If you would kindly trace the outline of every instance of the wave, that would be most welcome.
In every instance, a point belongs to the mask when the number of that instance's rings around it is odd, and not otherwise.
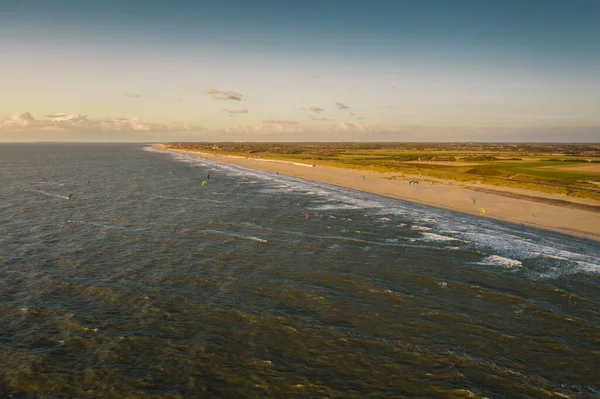
[[[501,256],[495,255],[491,255],[478,263],[490,265],[500,266],[509,269],[518,268],[522,267],[522,262],[518,260],[507,258]]]
[[[25,191],[37,193],[42,194],[48,196],[54,197],[62,199],[69,200],[69,198],[68,196],[51,193],[41,190],[23,190]]]
[[[422,236],[424,236],[426,240],[435,241],[459,241],[466,242],[466,241],[453,237],[441,235],[433,233],[422,232]]]
[[[411,226],[412,231],[413,230],[422,231],[431,231],[432,229],[433,228],[423,226],[415,225],[413,226]]]
[[[61,182],[42,181],[35,181],[37,182],[32,182],[29,184],[44,185],[63,186],[67,183]]]
[[[181,197],[166,196],[151,194],[148,195],[149,198],[156,198],[174,200],[178,200],[199,201],[204,201],[217,203],[221,203],[221,201],[211,199],[203,198],[197,198],[181,196]]]
[[[197,232],[201,233],[205,233],[216,234],[230,237],[242,239],[259,242],[264,243],[265,243],[269,242],[265,239],[253,236],[249,236],[238,234],[221,231],[219,230],[206,229],[204,230],[200,230]]]
[[[344,204],[325,204],[321,205],[313,206],[306,209],[315,210],[336,210],[355,209],[359,209],[361,208],[355,206]]]
[[[597,264],[580,261],[575,261],[573,262],[579,266],[580,266],[580,270],[588,273],[599,274],[600,274],[600,265]]]

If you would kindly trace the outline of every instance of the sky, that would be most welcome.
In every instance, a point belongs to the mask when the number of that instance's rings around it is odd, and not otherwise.
[[[600,0],[303,0],[156,1],[0,0],[0,142],[15,141],[490,141],[600,142]]]

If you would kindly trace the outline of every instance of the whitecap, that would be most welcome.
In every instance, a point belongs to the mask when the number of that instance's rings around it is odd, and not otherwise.
[[[507,258],[501,256],[495,255],[491,255],[486,258],[479,263],[483,264],[499,266],[509,269],[517,268],[522,266],[522,262],[518,260]]]
[[[207,229],[205,230],[200,230],[199,232],[211,233],[216,234],[222,235],[230,237],[242,239],[265,243],[269,242],[267,240],[257,237],[253,236],[249,236],[231,233],[218,230]]]
[[[463,241],[461,240],[453,237],[441,235],[433,233],[429,233],[423,232],[425,233],[421,233],[427,240],[436,241]]]
[[[579,266],[579,271],[588,272],[586,273],[600,274],[600,265],[582,261],[573,261]]]
[[[412,231],[413,230],[424,231],[430,231],[433,229],[428,227],[415,225],[413,226],[411,226]]]

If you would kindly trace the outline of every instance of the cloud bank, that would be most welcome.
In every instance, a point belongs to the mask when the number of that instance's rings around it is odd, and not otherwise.
[[[200,126],[176,122],[167,124],[147,122],[138,117],[122,118],[91,118],[86,115],[61,113],[46,114],[42,119],[37,119],[29,112],[21,112],[5,118],[0,118],[0,133],[11,133],[22,139],[26,138],[28,133],[44,133],[44,137],[50,140],[56,137],[75,139],[85,139],[89,133],[97,133],[101,132],[121,134],[123,138],[130,137],[142,138],[146,135],[150,137],[160,134],[168,134],[180,132],[191,132],[203,130]]]
[[[256,124],[241,125],[235,126],[231,124],[229,128],[207,128],[186,123],[156,123],[143,120],[139,117],[117,118],[95,118],[76,113],[53,113],[37,118],[29,112],[21,112],[8,117],[0,118],[0,141],[106,141],[110,142],[127,141],[201,141],[209,139],[213,141],[317,141],[323,142],[346,141],[418,142],[429,141],[455,142],[459,141],[502,142],[598,142],[600,135],[600,126],[546,127],[508,127],[504,128],[484,127],[443,127],[419,126],[403,124],[381,125],[355,119],[337,122],[329,122],[317,115],[310,115],[313,121],[324,121],[319,123],[307,121],[305,123],[292,120],[280,119],[266,119]]]

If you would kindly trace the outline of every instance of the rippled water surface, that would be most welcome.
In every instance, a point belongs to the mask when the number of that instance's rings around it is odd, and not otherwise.
[[[181,154],[161,153],[140,145],[22,144],[0,146],[0,397],[29,398],[357,398],[409,397],[438,398],[464,397],[521,398],[600,397],[600,245],[593,242],[411,204],[316,183],[220,164]]]

